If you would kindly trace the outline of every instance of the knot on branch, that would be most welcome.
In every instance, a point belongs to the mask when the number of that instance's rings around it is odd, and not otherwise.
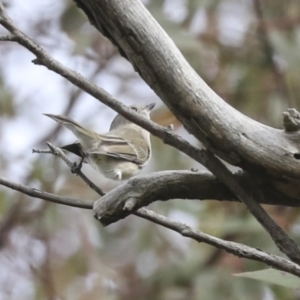
[[[300,114],[296,109],[292,108],[288,109],[286,110],[288,111],[283,112],[283,124],[286,132],[294,132],[299,130],[300,128]]]

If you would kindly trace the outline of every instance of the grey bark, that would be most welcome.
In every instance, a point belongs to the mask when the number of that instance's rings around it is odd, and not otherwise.
[[[299,137],[298,130],[291,130],[287,125],[286,130],[278,130],[259,123],[241,114],[215,94],[190,66],[172,41],[147,11],[141,2],[132,0],[92,1],[75,0],[88,16],[91,22],[117,46],[122,54],[129,60],[141,76],[158,95],[182,123],[186,129],[206,146],[207,151],[202,151],[199,158],[195,154],[191,156],[210,170],[244,203],[252,214],[268,232],[281,251],[294,261],[300,262],[300,252],[294,241],[290,239],[282,229],[275,223],[255,200],[262,202],[264,196],[257,183],[263,177],[271,176],[276,179],[273,185],[289,194],[291,190],[281,186],[279,181],[285,181],[289,177],[297,181],[299,173],[298,148]],[[251,182],[238,182],[234,177],[216,157],[210,151],[228,162],[256,175]],[[95,206],[96,218],[101,219],[102,213],[110,213],[101,203]],[[131,210],[135,207],[137,202],[136,198],[131,198],[125,203],[124,210]],[[299,185],[295,185],[296,191]]]
[[[239,201],[237,197],[222,183],[214,176],[208,172],[174,171],[164,171],[137,176],[131,179],[109,192],[94,203],[94,209],[96,216],[101,222],[105,226],[126,217],[136,210],[158,200],[165,201],[172,199],[201,200],[208,199],[222,201]],[[264,197],[261,198],[264,200],[261,204],[282,205],[294,207],[300,206],[298,201],[274,190],[270,185],[268,181],[261,181],[259,185]],[[249,180],[252,179],[240,172],[234,175],[238,181]]]
[[[300,166],[299,127],[296,126],[293,130],[281,130],[269,127],[255,121],[237,111],[220,98],[200,77],[190,66],[172,41],[146,9],[140,1],[122,0],[103,1],[99,0],[75,0],[88,16],[91,22],[119,48],[121,54],[131,62],[135,69],[183,124],[187,130],[204,143],[206,147],[226,161],[259,176],[270,176],[276,179],[273,183],[276,188],[291,196],[298,197],[299,193],[299,184]]]

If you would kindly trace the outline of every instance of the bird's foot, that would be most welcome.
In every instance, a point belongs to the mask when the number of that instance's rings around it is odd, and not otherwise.
[[[83,155],[78,165],[75,161],[73,164],[71,168],[71,172],[74,174],[78,175],[81,170],[84,159],[85,156]]]
[[[74,174],[78,175],[81,170],[82,165],[80,164],[76,164],[78,163],[74,162],[71,168],[71,172]]]

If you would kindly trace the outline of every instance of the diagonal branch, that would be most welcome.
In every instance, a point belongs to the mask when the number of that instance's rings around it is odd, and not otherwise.
[[[116,45],[122,55],[126,57],[144,80],[156,93],[185,127],[192,134],[213,152],[226,161],[247,170],[262,175],[262,171],[275,177],[285,176],[297,179],[300,177],[300,161],[295,158],[294,154],[300,152],[300,133],[288,134],[284,131],[272,128],[259,123],[242,114],[221,99],[200,77],[191,67],[170,38],[139,0],[113,0],[109,1],[89,0],[75,0],[79,7],[83,9],[93,25]]]
[[[185,224],[171,220],[150,210],[144,208],[140,208],[135,214],[141,217],[149,220],[155,223],[168,228],[177,232],[183,236],[188,237],[195,240],[199,242],[203,242],[207,244],[211,245],[224,250],[239,257],[248,258],[252,260],[264,262],[268,265],[280,270],[282,270],[295,275],[299,277],[300,273],[300,267],[296,264],[289,261],[283,258],[270,254],[268,254],[258,249],[256,249],[240,244],[233,242],[223,240],[209,235],[197,230],[191,228]]]
[[[73,166],[75,165],[71,162],[69,160],[65,155],[61,149],[52,145],[51,143],[47,142],[47,144],[49,148],[53,155],[58,156],[68,165],[71,170]],[[83,174],[81,170],[78,170],[76,174],[77,175],[92,189],[98,194],[101,196],[105,195],[105,193],[98,187],[92,182]],[[39,152],[39,151],[34,149],[33,152]]]
[[[115,99],[105,91],[89,81],[79,74],[65,67],[48,55],[46,51],[17,28],[8,16],[5,11],[2,3],[0,1],[0,23],[15,36],[17,42],[36,55],[35,63],[41,64],[61,75],[125,117],[139,125],[172,146],[185,153],[206,167],[224,183],[247,207],[253,215],[262,225],[270,235],[280,250],[290,258],[295,261],[300,262],[300,252],[294,241],[290,239],[283,229],[274,222],[256,201],[263,202],[263,197],[261,193],[252,194],[252,189],[243,187],[235,178],[233,174],[208,150],[201,150],[193,146],[170,130],[160,126],[140,116],[136,113],[132,112],[125,106]],[[207,117],[214,117],[205,111],[199,110],[207,101],[211,101],[216,107],[219,115],[221,109],[219,100],[207,86],[199,79],[186,62],[173,44],[166,44],[165,41],[160,41],[164,47],[157,50],[160,55],[156,54],[156,62],[161,59],[159,55],[164,57],[166,53],[162,53],[162,48],[169,46],[171,49],[165,49],[170,56],[179,59],[177,62],[179,67],[175,70],[180,71],[180,77],[182,81],[182,73],[185,69],[189,70],[186,74],[191,83],[197,79],[198,84],[203,88],[202,93],[196,85],[189,86],[188,91],[183,87],[183,91],[188,92],[186,100],[181,90],[174,89],[176,95],[171,93],[171,89],[178,80],[178,74],[170,74],[170,79],[174,79],[174,82],[170,82],[164,83],[163,87],[153,78],[153,74],[146,80],[157,92],[183,122],[188,129],[208,146],[212,148],[207,138],[206,134],[211,134],[210,138],[220,138],[222,135],[214,133],[219,131],[211,123],[205,134],[199,120],[202,118],[208,122]],[[116,0],[108,2],[101,2],[103,11],[98,12],[102,16],[106,8],[110,14],[113,7],[115,13],[120,14],[120,18],[127,17],[126,13],[129,7],[135,6],[137,10],[148,19],[150,15],[140,3],[136,1],[132,1],[124,7],[124,3]],[[95,206],[97,218],[101,218],[103,213],[101,210],[101,201],[98,201]],[[177,97],[182,100],[183,106],[168,102],[170,95],[172,95],[172,101]],[[105,16],[103,18],[110,23],[111,28],[121,25],[118,19],[114,23]],[[238,117],[242,115],[225,105],[224,110],[230,115],[230,110],[236,112]],[[228,136],[225,135],[221,143],[231,145],[232,141],[228,142]],[[246,155],[251,156],[252,146],[245,149],[243,144],[242,149],[247,150]],[[179,113],[181,110],[184,114],[189,111],[188,121]],[[255,132],[259,132],[256,122],[246,125],[248,126],[253,125]],[[128,202],[128,208],[135,207],[135,201],[133,202]],[[154,76],[160,76],[161,66],[156,66],[158,73]],[[200,98],[195,99],[195,93],[200,92]],[[241,132],[239,131],[238,143],[237,148],[240,144],[240,136]],[[296,163],[297,173],[299,170],[300,163]],[[130,48],[125,47],[125,50],[132,54]],[[243,137],[249,138],[250,136],[242,132]],[[149,63],[149,57],[145,57],[145,61]],[[222,151],[218,152],[223,157]],[[152,26],[157,27],[156,22]],[[167,36],[163,31],[163,37]],[[135,66],[141,71],[138,65]],[[124,11],[119,11],[122,7]],[[131,57],[135,61],[136,57]],[[190,104],[189,99],[193,101]],[[217,118],[219,123],[221,119]],[[153,46],[155,51],[156,45]],[[153,68],[149,69],[153,72]],[[132,28],[132,33],[135,28]],[[195,100],[197,104],[195,107]]]
[[[264,196],[259,187],[253,182],[245,189],[242,183],[247,184],[247,182],[238,180],[223,164],[219,159],[214,156],[211,152],[202,150],[204,154],[201,161],[204,165],[216,175],[218,179],[225,183],[228,188],[246,205],[248,209],[257,220],[266,230],[270,235],[275,243],[281,251],[294,261],[300,262],[300,254],[297,244],[291,239],[289,237],[279,225],[275,223],[272,219],[259,204],[258,202],[263,202]],[[139,195],[135,193],[135,189],[133,189],[133,195],[128,198],[117,198],[119,190],[116,188],[95,203],[94,208],[96,214],[96,218],[104,224],[112,222],[120,218],[120,209],[127,211],[134,211],[138,207],[139,199]],[[132,182],[134,184],[130,187],[136,187],[133,178]],[[121,216],[127,216],[122,211]],[[126,197],[128,194],[121,194]]]
[[[223,240],[204,233],[198,230],[195,230],[184,224],[176,221],[173,221],[148,209],[142,208],[134,212],[135,215],[177,232],[183,236],[188,237],[199,242],[203,242],[210,245],[224,250],[236,256],[262,262],[274,268],[287,272],[296,276],[300,277],[300,267],[294,263],[293,263],[288,260],[275,255],[264,253],[263,251],[237,243]],[[9,181],[3,178],[0,178],[0,184],[33,197],[53,202],[70,206],[88,209],[92,209],[93,205],[93,201],[83,201],[71,198],[62,197],[20,184]]]
[[[0,35],[0,41],[16,41],[16,39],[14,35],[12,34],[8,34],[6,35]]]
[[[207,172],[173,171],[162,171],[134,177],[123,183],[109,192],[97,202],[95,204],[95,209],[102,224],[106,226],[130,215],[135,210],[148,205],[156,201],[167,201],[173,199],[198,200],[239,201],[237,197],[221,182],[217,179],[211,173]],[[262,182],[260,186],[263,196],[263,204],[278,205],[288,205],[298,207],[300,206],[299,200],[291,199],[269,188],[267,182]],[[234,175],[237,181],[253,180],[247,175],[240,172]]]

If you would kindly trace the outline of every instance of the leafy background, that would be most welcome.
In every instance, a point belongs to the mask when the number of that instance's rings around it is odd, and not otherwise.
[[[299,299],[299,291],[243,278],[233,277],[231,274],[261,269],[266,267],[260,263],[239,259],[225,252],[187,239],[149,222],[133,216],[103,229],[95,220],[91,212],[33,199],[0,186],[0,299],[162,299],[167,300],[196,299]],[[150,0],[143,3],[172,38],[193,67],[214,90],[239,111],[267,125],[281,128],[281,113],[288,107],[299,108],[299,90],[300,2],[271,0],[189,0]],[[107,131],[114,112],[45,68],[31,64],[33,55],[19,45],[0,41],[0,174],[12,180],[54,193],[95,201],[98,196],[68,170],[63,162],[49,155],[31,154],[31,148],[44,148],[48,140],[58,145],[73,141],[73,135],[43,116],[43,112],[66,114],[88,127],[100,132]],[[10,15],[21,29],[45,48],[53,56],[64,64],[82,73],[126,104],[158,102],[152,120],[163,125],[174,124],[176,131],[192,142],[197,144],[151,90],[139,77],[128,62],[120,57],[116,49],[89,24],[84,14],[69,0],[10,0],[5,3]],[[175,200],[152,204],[151,209],[217,237],[246,244],[274,253],[278,253],[270,238],[241,204],[212,201],[192,201]],[[202,168],[187,157],[152,137],[154,154],[150,164],[143,172],[179,169]],[[266,207],[269,213],[299,244],[299,208]],[[103,178],[86,165],[83,171],[107,192],[118,184]]]

